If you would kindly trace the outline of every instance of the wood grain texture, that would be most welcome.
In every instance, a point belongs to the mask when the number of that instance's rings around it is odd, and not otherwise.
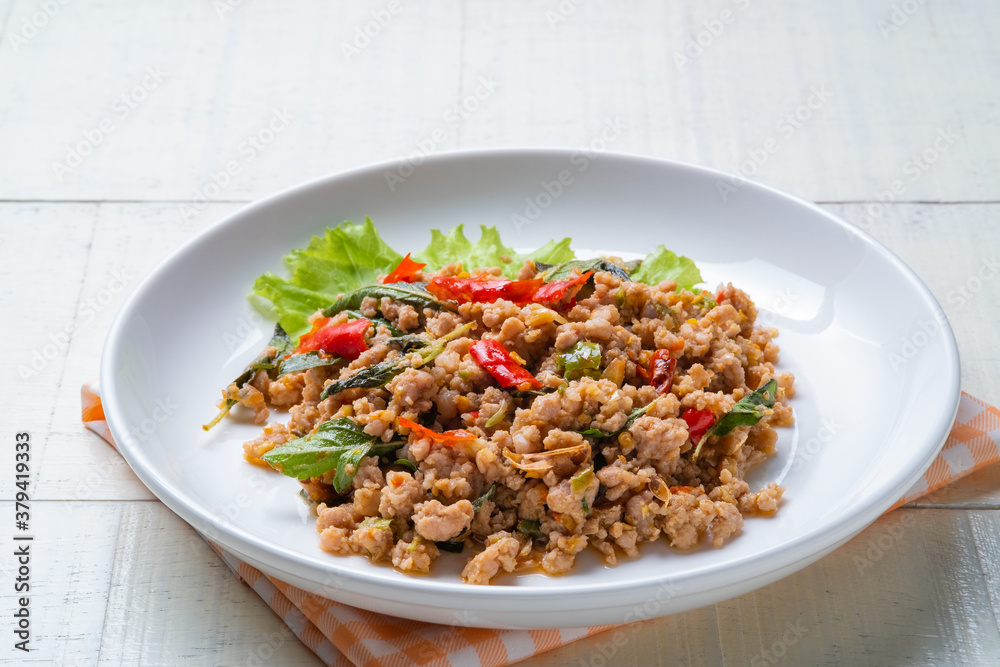
[[[98,665],[120,665],[167,666],[180,664],[223,665],[273,664],[290,665],[316,665],[317,659],[272,612],[262,613],[258,596],[235,577],[199,535],[160,503],[123,503],[115,548]]]
[[[108,328],[124,299],[165,256],[207,225],[237,208],[239,204],[211,204],[186,218],[177,204],[130,204],[108,203],[94,207],[93,240],[74,321],[76,333],[68,345],[62,382],[54,393],[52,428],[48,437],[42,440],[39,455],[46,474],[38,479],[37,498],[86,500],[107,499],[153,499],[152,494],[141,484],[121,458],[98,437],[79,438],[80,385],[98,376],[101,351]],[[66,206],[57,203],[48,207],[57,212]]]
[[[878,23],[892,17],[893,2],[856,0],[821,5],[803,0],[775,3],[752,0],[714,0],[704,3],[468,2],[453,0],[389,12],[387,0],[346,3],[301,2],[292,10],[279,3],[244,2],[225,13],[218,4],[191,0],[150,6],[92,0],[68,3],[29,40],[11,42],[38,8],[32,0],[17,0],[10,5],[0,56],[0,89],[6,93],[0,143],[20,158],[0,163],[0,199],[195,199],[229,160],[239,162],[242,177],[219,192],[218,199],[255,198],[302,180],[363,163],[429,150],[499,145],[585,146],[597,139],[609,118],[624,126],[609,148],[672,158],[736,171],[771,138],[776,147],[753,175],[811,200],[871,200],[949,128],[955,138],[929,171],[907,186],[905,200],[1000,201],[996,151],[1000,130],[994,121],[1000,48],[992,33],[1000,7],[988,2],[924,4],[897,30],[883,36]],[[292,118],[260,151],[246,148],[247,137],[263,131],[281,109]],[[87,154],[69,173],[54,168],[82,143]],[[487,94],[480,79],[497,81],[496,90]],[[452,115],[457,104],[474,111]]]
[[[10,361],[0,366],[0,381],[4,387],[3,396],[9,399],[17,398],[16,408],[0,427],[5,442],[12,442],[14,432],[29,431],[34,439],[36,462],[53,426],[53,398],[61,384],[65,370],[66,353],[78,331],[72,326],[80,296],[95,224],[95,205],[73,203],[56,208],[43,204],[7,204],[0,207],[0,310],[4,313],[1,336]],[[0,499],[13,499],[13,457],[5,457],[0,466],[4,473],[0,483]],[[33,466],[34,481],[41,480],[38,466]]]
[[[984,570],[995,570],[1000,516],[996,512],[902,509],[881,519],[837,551],[804,570],[763,589],[711,606],[598,635],[521,663],[526,666],[547,665],[600,667],[604,665],[826,665],[863,664],[948,665],[991,664],[1000,653],[1000,628],[993,613],[1000,589],[995,575],[984,581]]]
[[[0,312],[17,316],[0,328],[9,363],[0,365],[6,412],[0,435],[28,429],[34,440],[33,518],[38,537],[32,609],[37,649],[28,664],[174,665],[319,664],[253,592],[238,582],[188,526],[158,503],[104,443],[79,425],[78,385],[95,374],[105,333],[125,294],[174,247],[243,203],[314,176],[398,156],[489,146],[587,146],[666,157],[738,172],[815,201],[874,235],[911,266],[941,302],[959,341],[965,390],[1000,405],[1000,280],[991,269],[1000,243],[1000,128],[995,115],[1000,96],[1000,5],[983,1],[926,4],[894,18],[895,0],[829,2],[716,0],[701,3],[509,1],[408,4],[397,13],[387,0],[335,3],[200,2],[146,3],[94,0],[61,3],[42,24],[36,0],[13,0],[0,8],[0,165]],[[1000,466],[993,465],[882,519],[841,549],[786,579],[737,599],[576,642],[523,665],[994,664],[1000,646]],[[0,460],[0,513],[11,512],[11,461]],[[0,662],[23,659],[2,642]],[[0,616],[14,606],[5,582]],[[7,583],[14,561],[4,554],[0,566]]]

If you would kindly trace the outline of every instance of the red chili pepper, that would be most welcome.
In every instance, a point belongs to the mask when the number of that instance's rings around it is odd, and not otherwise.
[[[570,279],[553,281],[544,285],[534,294],[533,301],[538,302],[551,302],[560,301],[568,295],[575,297],[576,292],[582,287],[593,274],[593,270]]]
[[[404,417],[400,417],[398,420],[400,426],[408,428],[422,438],[427,437],[438,443],[451,444],[473,440],[477,438],[476,434],[464,429],[451,430],[439,433],[423,426]]]
[[[369,349],[364,339],[364,334],[371,325],[369,320],[362,318],[335,325],[329,325],[330,318],[317,318],[313,323],[313,329],[308,333],[303,335],[298,346],[295,350],[295,354],[316,350],[340,356],[352,360],[356,359],[361,353]]]
[[[658,349],[653,354],[650,360],[649,367],[649,384],[657,388],[658,394],[663,394],[670,391],[673,379],[677,361],[671,356],[669,351],[665,349]]]
[[[435,277],[426,285],[429,291],[440,299],[456,300],[460,303],[473,302],[492,302],[502,299],[521,304],[528,303],[543,284],[542,279],[515,281],[499,279]]]
[[[473,359],[496,379],[502,388],[537,389],[543,385],[529,372],[515,362],[502,344],[494,339],[483,339],[473,343],[470,347],[470,353]]]
[[[693,443],[699,443],[703,435],[713,424],[715,420],[713,413],[707,410],[690,409],[686,409],[682,415],[682,419],[687,423],[690,438]]]
[[[411,259],[411,253],[408,253],[393,270],[386,276],[382,282],[384,284],[403,282],[409,283],[414,282],[416,273],[428,265],[426,264],[417,262]]]

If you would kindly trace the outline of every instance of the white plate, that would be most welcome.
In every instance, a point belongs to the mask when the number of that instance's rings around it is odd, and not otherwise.
[[[643,157],[550,150],[492,150],[436,155],[411,171],[394,163],[363,168],[296,187],[245,208],[192,239],[152,272],[129,298],[113,324],[104,351],[101,377],[107,420],[126,460],[150,490],[185,520],[242,559],[294,585],[362,608],[432,622],[495,627],[563,627],[620,622],[660,616],[716,602],[770,583],[809,564],[855,535],[904,494],[937,455],[953,420],[959,396],[959,361],[954,337],[938,304],[924,285],[897,257],[866,235],[817,207],[769,188],[701,168]],[[568,576],[507,575],[488,588],[460,583],[461,556],[443,560],[430,576],[407,576],[359,557],[335,557],[320,550],[314,524],[297,495],[297,482],[243,463],[240,444],[260,429],[229,419],[208,435],[200,428],[212,415],[219,392],[264,345],[270,330],[245,299],[256,276],[266,270],[282,272],[281,257],[330,225],[371,216],[386,240],[399,251],[423,249],[431,227],[446,229],[460,223],[498,225],[507,244],[531,249],[554,237],[572,236],[575,247],[644,254],[659,243],[696,260],[711,287],[728,280],[748,291],[761,309],[761,319],[780,328],[781,369],[796,373],[796,428],[780,430],[779,454],[752,474],[752,484],[776,479],[788,489],[775,518],[748,518],[744,532],[721,549],[676,554],[663,543],[644,545],[641,556],[609,570],[588,553]]]

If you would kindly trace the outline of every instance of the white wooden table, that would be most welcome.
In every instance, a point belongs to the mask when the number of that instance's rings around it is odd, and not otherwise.
[[[154,499],[106,445],[79,425],[79,386],[96,373],[104,334],[124,295],[173,247],[242,204],[297,182],[353,166],[411,153],[486,146],[586,146],[609,121],[623,127],[606,148],[671,158],[742,173],[816,202],[870,231],[913,267],[940,300],[958,336],[966,391],[1000,404],[1000,280],[995,279],[1000,243],[1000,5],[987,0],[931,3],[914,0],[848,0],[832,3],[719,0],[698,3],[578,0],[411,3],[235,0],[179,0],[168,3],[86,0],[5,0],[0,6],[0,288],[3,406],[0,662],[76,665],[243,665],[273,646],[273,665],[317,665],[318,661],[253,592],[239,583],[191,529]],[[880,520],[840,550],[789,578],[734,600],[630,628],[616,642],[606,634],[559,649],[525,665],[995,664],[1000,658],[1000,466],[994,466]],[[32,653],[12,649],[14,436],[24,430],[32,435]],[[235,162],[238,174],[217,176]]]

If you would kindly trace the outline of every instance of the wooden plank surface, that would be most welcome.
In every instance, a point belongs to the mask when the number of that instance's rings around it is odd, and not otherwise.
[[[963,361],[963,388],[995,404],[1000,403],[1000,281],[985,276],[1000,246],[999,124],[1000,6],[990,2],[937,3],[716,0],[700,3],[586,3],[563,0],[406,4],[377,0],[350,3],[174,2],[11,0],[0,7],[0,217],[0,312],[8,314],[0,334],[9,358],[0,368],[8,411],[1,433],[30,430],[34,441],[34,526],[39,537],[33,603],[36,648],[28,664],[174,665],[319,664],[254,593],[238,582],[188,526],[158,503],[106,445],[78,425],[78,385],[95,374],[105,332],[124,295],[171,249],[244,202],[331,171],[398,156],[486,146],[593,146],[683,160],[744,174],[815,201],[876,236],[912,267],[940,301],[956,332]],[[992,664],[1000,651],[1000,468],[994,465],[882,519],[839,550],[787,579],[733,600],[584,640],[527,662],[532,665]],[[0,463],[0,510],[10,517],[14,495],[9,456]],[[1,557],[3,616],[13,605],[9,580],[16,565],[10,554]],[[0,661],[24,659],[4,641]],[[219,175],[229,162],[237,165],[228,180]]]
[[[0,57],[0,90],[5,92],[0,144],[19,159],[0,162],[0,199],[194,199],[229,160],[239,161],[242,173],[218,194],[220,199],[255,198],[305,179],[364,163],[412,153],[439,128],[445,135],[428,150],[495,145],[589,146],[609,119],[619,119],[625,128],[610,147],[737,171],[772,137],[777,146],[753,175],[811,200],[865,201],[913,168],[921,172],[902,198],[911,201],[1000,200],[995,112],[1000,45],[994,37],[1000,6],[990,2],[924,3],[899,29],[884,36],[878,24],[892,17],[893,1],[852,0],[834,3],[719,0],[697,3],[585,3],[560,0],[462,3],[454,0],[389,12],[387,0],[345,3],[303,2],[290,9],[279,3],[241,2],[231,11],[216,11],[226,0],[143,4],[81,0],[66,4],[28,41],[17,40],[39,5],[33,0],[11,2]],[[911,162],[950,129],[951,143],[927,171]],[[243,143],[264,130],[283,109],[291,119],[259,150]],[[489,93],[480,79],[498,83]]]

